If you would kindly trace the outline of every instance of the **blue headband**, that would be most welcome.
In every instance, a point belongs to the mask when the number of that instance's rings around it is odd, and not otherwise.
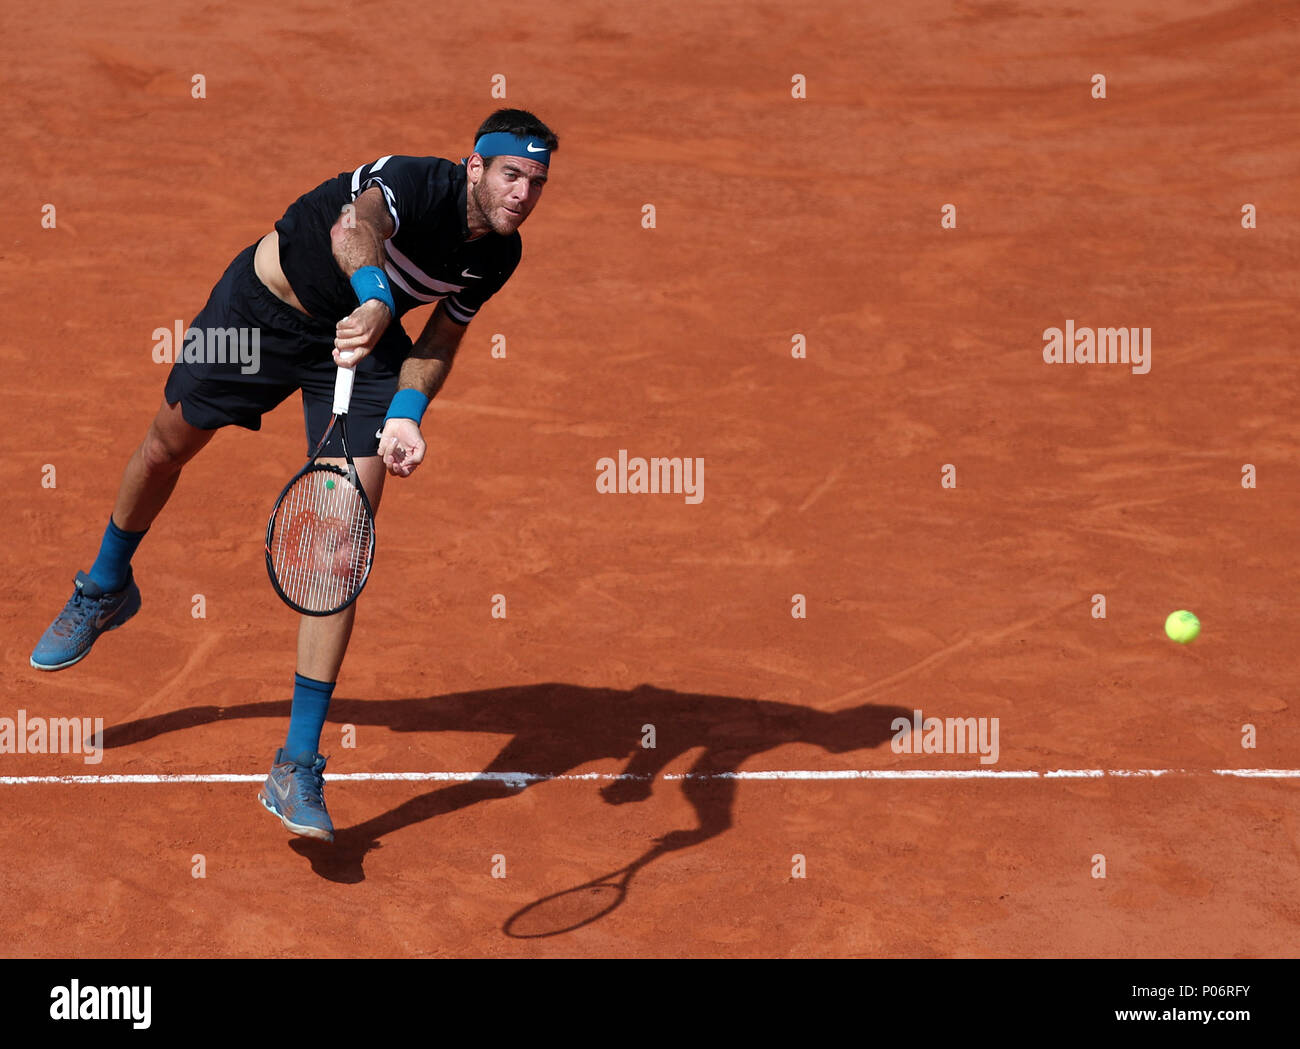
[[[522,157],[536,161],[544,166],[549,167],[550,150],[538,139],[530,136],[516,136],[507,132],[493,132],[480,137],[475,144],[474,151],[482,157],[487,158],[501,155]]]

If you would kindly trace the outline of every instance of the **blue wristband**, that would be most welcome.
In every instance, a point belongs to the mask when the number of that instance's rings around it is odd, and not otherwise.
[[[379,266],[365,266],[355,271],[349,279],[360,304],[372,299],[377,299],[385,304],[394,318],[396,314],[395,304],[385,272]]]
[[[418,425],[421,421],[429,403],[430,399],[414,388],[405,388],[397,391],[392,400],[387,414],[385,418],[385,423],[392,418],[404,418],[414,420]]]

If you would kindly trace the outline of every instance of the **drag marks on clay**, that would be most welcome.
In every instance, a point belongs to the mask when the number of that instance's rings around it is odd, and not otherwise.
[[[197,669],[207,663],[214,648],[226,639],[226,631],[209,625],[198,642],[192,646],[183,666],[167,680],[165,684],[131,709],[131,715],[137,715],[156,709],[160,706],[170,709],[175,702],[175,698],[187,683],[193,685]]]
[[[842,474],[846,466],[843,461],[831,469],[827,475],[817,484],[797,508],[796,512],[802,514],[807,510],[828,491],[830,490]]]
[[[1189,51],[1200,49],[1217,57],[1231,41],[1246,38],[1254,40],[1269,39],[1277,31],[1280,6],[1273,0],[1248,0],[1243,3],[1207,14],[1166,21],[1127,33],[1112,35],[1097,41],[1107,47],[1135,53],[1163,56],[1174,53],[1190,56]]]
[[[948,659],[955,654],[976,645],[994,644],[1023,632],[1069,609],[1083,604],[1083,598],[1073,598],[1058,605],[997,630],[977,633],[960,638],[901,670],[872,683],[839,695],[820,708],[827,711],[834,711],[850,700],[859,700],[879,695],[898,684],[909,679],[925,669]]]
[[[141,59],[137,51],[118,48],[99,42],[82,45],[82,50],[88,55],[119,89],[136,90],[165,97],[174,94],[182,81],[174,70],[156,66]]]

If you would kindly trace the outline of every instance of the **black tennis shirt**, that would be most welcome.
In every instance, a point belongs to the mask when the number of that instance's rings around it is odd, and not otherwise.
[[[467,177],[465,165],[440,158],[390,155],[328,180],[295,201],[276,224],[282,271],[303,306],[310,315],[334,324],[358,306],[354,291],[334,258],[329,233],[345,205],[372,186],[380,186],[397,229],[385,243],[386,257],[383,267],[390,279],[398,317],[415,307],[445,299],[445,309],[453,320],[467,325],[482,305],[506,283],[521,259],[522,243],[518,231],[506,237],[491,232],[470,241],[466,211]]]

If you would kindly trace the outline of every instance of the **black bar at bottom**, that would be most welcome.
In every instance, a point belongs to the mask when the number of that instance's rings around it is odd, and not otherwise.
[[[761,1034],[765,1041],[783,1032],[820,1042],[836,1029],[868,1036],[892,1030],[933,1036],[1100,1034],[1148,1038],[1204,1031],[1221,1040],[1294,1032],[1300,962],[1293,960],[687,960],[289,960],[11,960],[0,962],[0,1010],[6,1034],[21,1032],[75,1043],[112,1033],[115,1040],[231,1035],[371,1037],[400,1027],[442,1036],[550,1035],[613,1042]]]

